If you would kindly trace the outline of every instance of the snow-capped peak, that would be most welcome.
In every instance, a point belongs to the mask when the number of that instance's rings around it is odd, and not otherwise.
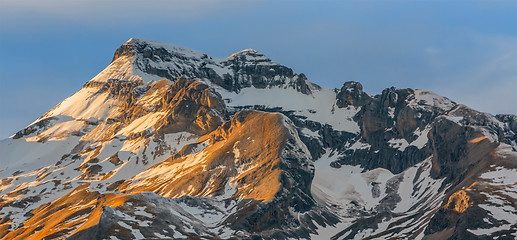
[[[161,49],[159,50],[164,51],[181,55],[185,57],[190,57],[201,58],[207,54],[183,47],[168,43],[165,43],[146,39],[136,38],[131,38],[118,49],[124,48],[124,46],[128,46],[138,53],[143,53],[147,52],[151,49]],[[150,55],[144,54],[143,57],[150,57]]]
[[[241,55],[260,55],[265,56],[256,50],[252,49],[245,49],[243,50],[242,50],[238,52],[234,53],[227,57],[229,58],[233,58],[237,57]]]
[[[243,60],[247,62],[263,62],[272,63],[271,59],[268,58],[263,54],[253,49],[246,49],[233,54],[227,57],[228,60],[232,60],[236,59]]]
[[[517,232],[517,187],[517,145],[517,116],[481,113],[431,92],[423,90],[389,88],[374,96],[364,92],[359,82],[346,82],[341,89],[326,89],[309,82],[306,76],[274,62],[255,50],[247,49],[219,60],[186,48],[150,40],[131,38],[118,49],[111,64],[82,88],[33,123],[10,138],[0,141],[0,235],[2,239],[42,238],[123,239],[174,239],[183,238],[246,239],[250,236],[268,239],[350,239],[375,238],[420,239],[430,237],[471,239],[484,238],[514,239]]]
[[[108,82],[111,80],[134,82],[144,82],[157,81],[165,78],[173,81],[183,75],[189,76],[194,74],[188,74],[198,71],[202,64],[211,63],[213,62],[212,58],[201,52],[167,43],[163,43],[145,39],[131,38],[116,50],[111,64],[103,71],[93,78],[90,82]]]
[[[111,64],[86,85],[102,87],[105,83],[114,82],[130,82],[137,85],[163,79],[174,81],[181,76],[200,79],[205,82],[213,83],[231,92],[238,92],[242,89],[253,86],[260,89],[273,87],[292,88],[305,94],[310,94],[310,89],[319,89],[316,85],[309,82],[303,74],[298,74],[291,69],[274,62],[258,51],[251,49],[246,49],[233,54],[226,58],[213,58],[203,53],[171,44],[136,38],[131,38],[116,50]],[[262,74],[261,78],[251,78],[248,76],[257,76]]]

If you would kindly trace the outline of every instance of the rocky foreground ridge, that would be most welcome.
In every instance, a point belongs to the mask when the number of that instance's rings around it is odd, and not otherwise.
[[[516,239],[517,233],[517,117],[513,115],[492,115],[479,112],[428,91],[422,90],[390,88],[375,96],[364,92],[359,82],[345,82],[341,89],[326,89],[308,81],[306,76],[274,62],[255,50],[247,49],[220,60],[190,49],[148,40],[131,39],[116,50],[110,65],[73,94],[30,125],[0,143],[0,239],[324,239]]]

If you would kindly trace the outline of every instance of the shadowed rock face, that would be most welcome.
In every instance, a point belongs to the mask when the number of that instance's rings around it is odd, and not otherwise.
[[[232,185],[237,188],[237,192],[231,193],[230,197],[253,199],[261,201],[271,200],[277,192],[280,186],[279,180],[281,171],[279,166],[281,159],[281,151],[287,145],[288,133],[282,123],[279,115],[273,113],[239,112],[231,120],[209,134],[196,140],[200,143],[207,141],[208,146],[199,152],[190,154],[179,158],[171,158],[156,165],[119,187],[122,192],[136,192],[147,191],[154,192],[167,197],[178,197],[183,195],[198,196],[217,196],[225,193],[225,185]],[[188,171],[190,174],[183,174],[182,171]]]
[[[169,87],[161,101],[161,107],[158,111],[167,113],[167,117],[162,122],[163,126],[158,131],[165,133],[171,132],[188,131],[198,135],[203,135],[216,129],[222,122],[221,116],[225,115],[225,106],[219,94],[208,88],[208,86],[197,81],[190,80],[184,77],[182,77]]]
[[[512,145],[516,145],[513,143],[517,143],[517,132],[517,117],[516,115],[504,114],[500,114],[496,115],[496,117],[499,121],[503,122],[506,126],[504,130],[504,137],[503,141],[507,144]],[[515,148],[513,149],[517,151],[517,147],[513,147]]]
[[[345,84],[338,96],[342,98],[346,95],[347,101],[350,105],[362,103],[360,112],[354,117],[361,127],[361,134],[354,139],[360,143],[366,144],[370,147],[362,149],[343,149],[344,155],[340,160],[336,162],[336,166],[344,164],[360,165],[367,169],[373,169],[379,167],[387,169],[395,173],[399,173],[411,166],[425,159],[431,155],[430,151],[422,146],[410,146],[398,147],[389,141],[393,140],[410,143],[415,142],[420,136],[414,132],[424,133],[428,127],[429,128],[436,117],[445,113],[445,109],[423,106],[418,103],[420,96],[428,93],[416,92],[411,89],[399,89],[393,88],[385,89],[382,93],[371,98],[367,94],[362,92],[362,88],[360,84],[353,82]],[[341,102],[344,103],[346,100],[338,99],[337,103]],[[442,101],[449,101],[447,98]],[[454,105],[451,101],[449,104]]]
[[[49,117],[50,118],[45,118],[36,122],[17,132],[13,137],[13,139],[18,139],[25,136],[35,133],[35,132],[45,130],[46,126],[47,128],[48,126],[52,120],[56,120],[55,118]]]
[[[300,147],[294,128],[288,119],[280,114],[250,111],[236,113],[231,120],[223,124],[215,131],[198,139],[196,144],[205,142],[209,145],[199,152],[176,158],[171,158],[156,165],[119,186],[117,190],[127,193],[138,193],[143,191],[154,192],[166,197],[174,198],[186,195],[200,197],[210,196],[212,197],[225,196],[231,199],[245,199],[248,206],[228,216],[229,222],[234,229],[245,229],[251,232],[269,231],[283,227],[301,227],[299,220],[291,219],[291,213],[286,209],[291,208],[296,212],[304,213],[310,211],[314,206],[314,202],[310,196],[310,185],[313,175],[311,164],[308,160],[308,153]]]
[[[433,127],[429,134],[431,142],[430,148],[433,153],[433,162],[434,166],[432,174],[436,178],[446,177],[451,180],[463,176],[471,167],[476,165],[499,145],[499,140],[502,140],[504,130],[501,127],[492,116],[475,111],[463,105],[458,105],[449,112],[447,116],[443,116],[436,119],[433,124]]]
[[[286,87],[295,89],[304,94],[311,94],[311,89],[319,89],[320,87],[308,81],[304,74],[297,74],[290,68],[273,62],[264,55],[252,49],[248,49],[234,54],[224,59],[214,59],[205,54],[180,47],[158,43],[137,39],[131,39],[114,52],[113,62],[122,57],[130,58],[135,68],[143,72],[148,74],[162,77],[170,80],[174,80],[184,76],[191,78],[199,78],[206,79],[220,86],[229,91],[238,92],[243,88],[254,86],[261,89],[275,87]]]
[[[161,217],[152,221],[152,227],[142,233],[146,237],[152,237],[153,232],[160,232],[168,223],[164,222],[168,219],[177,227],[163,236],[173,237],[175,232],[186,233],[182,229],[187,227],[184,222],[172,220],[178,217],[165,210],[171,206],[149,205],[153,202],[163,202],[174,205],[184,203],[188,205],[218,209],[224,217],[227,227],[264,236],[288,237],[293,235],[306,237],[312,229],[293,217],[294,213],[314,214],[314,218],[324,222],[335,223],[338,218],[327,212],[324,216],[310,195],[310,185],[313,175],[313,167],[307,151],[301,147],[294,127],[288,118],[280,114],[250,111],[236,113],[231,120],[223,124],[216,130],[198,139],[198,143],[192,144],[206,143],[205,148],[178,158],[169,158],[114,188],[123,195],[102,194],[89,190],[87,185],[78,187],[70,194],[56,201],[49,206],[44,206],[34,210],[34,215],[27,223],[60,218],[66,219],[81,216],[74,224],[50,226],[36,236],[66,236],[72,234],[69,239],[88,239],[115,236],[123,238],[132,238],[136,237],[115,222],[125,220],[116,214],[123,212],[130,215],[137,206],[147,208],[146,213]],[[209,201],[205,202],[204,197],[215,197],[228,204],[242,206],[234,210],[224,210]],[[38,224],[32,224],[30,228],[19,228],[7,236],[24,236],[31,233]],[[200,227],[198,234],[215,237],[210,228]],[[72,227],[82,223],[85,219],[89,219],[74,231],[57,230],[66,227]],[[81,211],[77,212],[71,211],[79,196]],[[193,196],[172,202],[164,199],[177,198],[182,196]],[[144,191],[159,194],[155,196],[137,195]],[[65,209],[56,211],[56,207]],[[88,208],[93,213],[87,214]]]
[[[337,95],[337,99],[336,104],[338,107],[343,108],[351,105],[356,107],[361,106],[367,105],[373,98],[363,91],[363,87],[359,82],[349,81],[350,82],[345,82]]]
[[[501,151],[489,145],[485,142],[481,141],[476,143],[468,143],[466,156],[455,165],[459,166],[468,165],[468,168],[455,168],[457,177],[453,179],[450,190],[442,206],[431,219],[425,231],[426,239],[492,239],[496,238],[507,239],[513,239],[517,229],[517,224],[512,220],[515,213],[515,199],[508,190],[514,189],[515,182],[501,181],[496,179],[504,179],[510,176],[499,172],[517,168],[517,155],[509,151]],[[494,213],[494,209],[506,209],[499,213]],[[478,230],[484,234],[477,234]]]
[[[132,38],[115,52],[112,63],[77,92],[11,138],[0,141],[0,238],[7,239],[69,238],[74,239],[164,239],[308,239],[312,238],[351,239],[514,239],[517,233],[516,178],[517,170],[517,116],[504,114],[495,116],[479,112],[425,90],[389,88],[375,96],[365,93],[359,82],[346,82],[341,89],[324,89],[308,81],[306,76],[274,62],[255,50],[247,49],[220,60],[179,46]]]
[[[477,143],[469,143],[467,139],[475,139],[471,136],[478,136],[481,134],[474,129],[467,127],[460,126],[454,122],[444,119],[440,119],[435,122],[434,126],[430,133],[431,142],[432,142],[434,171],[432,173],[434,178],[446,177],[450,179],[454,179],[460,177],[472,166],[477,164],[482,158],[496,148],[498,144],[488,141],[484,141]]]

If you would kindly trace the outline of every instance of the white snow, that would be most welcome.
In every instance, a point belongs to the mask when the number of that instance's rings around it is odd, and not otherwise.
[[[421,149],[428,143],[428,139],[427,135],[430,130],[431,126],[429,124],[424,130],[420,130],[420,129],[415,130],[414,134],[418,136],[419,137],[410,143],[405,139],[401,138],[402,139],[390,139],[388,142],[390,146],[390,147],[403,151],[409,146],[415,146],[419,149]]]
[[[192,70],[192,66],[196,66],[201,64],[201,58],[206,55],[197,51],[181,47],[175,45],[148,40],[140,39],[131,39],[126,42],[126,44],[131,44],[131,42],[148,44],[147,48],[151,48],[158,49],[162,48],[178,57],[172,61],[164,61],[159,58],[155,61],[148,59],[147,63],[142,62],[141,56],[120,56],[105,69],[91,80],[89,82],[106,82],[111,79],[114,79],[131,82],[148,82],[160,80],[164,78],[159,76],[145,73],[140,70],[147,64],[157,69],[167,69],[180,72],[184,70]],[[187,59],[184,62],[183,59]]]
[[[411,214],[418,212],[425,212],[425,216],[418,219],[409,219],[404,224],[408,226],[406,232],[402,232],[400,236],[409,236],[412,232],[425,226],[426,216],[433,213],[433,210],[440,206],[444,195],[443,191],[438,191],[443,179],[435,180],[430,177],[430,158],[399,174],[395,175],[385,169],[377,169],[366,171],[357,166],[350,166],[344,165],[339,168],[333,168],[328,164],[338,159],[339,155],[332,155],[328,152],[314,163],[315,169],[315,174],[311,188],[311,192],[316,201],[333,209],[344,219],[342,229],[353,222],[347,222],[347,216],[354,220],[354,215],[349,215],[348,210],[353,209],[362,209],[368,212],[373,212],[387,194],[388,185],[399,185],[396,193],[402,198],[393,211],[402,215],[379,223],[378,229],[368,229],[355,235],[353,239],[359,239],[379,233],[387,229],[390,224]],[[317,230],[319,234],[333,234],[337,233],[333,227],[329,226]],[[418,168],[424,169],[421,173],[417,175]],[[373,194],[376,187],[377,196]],[[414,210],[408,211],[415,206]]]
[[[159,239],[164,239],[168,238],[168,237],[159,233],[155,232],[154,235]]]
[[[344,205],[349,204],[353,201],[358,203],[366,208],[371,210],[383,196],[375,198],[372,194],[372,187],[371,183],[382,179],[386,180],[393,175],[388,170],[382,169],[377,169],[363,173],[363,169],[358,166],[342,165],[341,168],[332,168],[329,163],[338,159],[339,155],[330,156],[329,151],[314,163],[315,169],[315,174],[311,188],[311,192],[315,198],[322,202],[329,204],[333,204]]]
[[[211,227],[215,227],[225,219],[231,210],[227,213],[226,208],[222,207],[223,205],[221,204],[221,209],[215,208],[218,210],[215,210],[211,209],[211,210],[193,207],[190,207],[182,202],[178,204],[184,210],[195,217],[199,220],[202,221],[204,226]]]
[[[162,112],[157,112],[153,113],[150,113],[132,121],[131,123],[119,131],[116,135],[123,135],[128,136],[133,133],[137,133],[142,132],[148,129],[152,131],[153,126],[159,121],[166,117],[166,113]]]
[[[189,173],[183,170],[198,164],[203,164],[208,153],[204,150],[208,143],[202,144],[184,161],[145,171],[168,158],[188,144],[196,142],[198,136],[184,132],[163,135],[163,141],[155,142],[152,138],[129,140],[125,138],[133,133],[146,132],[151,134],[155,131],[154,126],[167,115],[162,112],[154,112],[144,115],[125,125],[102,123],[109,118],[121,117],[125,102],[106,91],[99,91],[99,87],[85,87],[73,94],[36,121],[49,117],[54,117],[50,124],[23,138],[1,140],[0,145],[1,158],[0,179],[7,180],[0,187],[3,200],[13,200],[38,195],[42,200],[23,209],[3,206],[0,216],[9,215],[16,227],[24,222],[28,211],[62,197],[81,184],[90,183],[90,190],[106,193],[105,186],[119,180],[132,179],[131,187],[155,183],[146,181],[149,176],[160,176],[164,179],[182,176]],[[409,219],[398,226],[406,227],[400,234],[408,234],[423,227],[428,215],[441,204],[444,194],[438,191],[443,180],[430,178],[430,158],[396,175],[385,169],[375,169],[367,171],[359,166],[342,165],[340,169],[330,167],[331,162],[341,157],[327,149],[326,153],[318,160],[314,162],[315,174],[310,191],[318,203],[326,205],[340,215],[342,221],[335,226],[318,226],[316,238],[329,238],[353,223],[354,216],[350,216],[348,210],[354,209],[372,214],[387,195],[391,184],[398,186],[396,192],[401,199],[392,211],[399,215],[389,220],[384,218],[377,228],[359,232],[355,237],[369,236],[388,229],[391,223],[417,212],[425,212],[425,216],[417,219]],[[279,108],[310,120],[329,125],[335,130],[356,134],[360,133],[359,125],[352,119],[362,109],[353,107],[339,108],[335,105],[336,90],[311,88],[312,94],[306,96],[285,84],[280,86],[264,89],[249,87],[237,92],[229,92],[206,80],[200,79],[218,91],[226,101],[229,108],[236,109],[247,106],[262,105],[268,108]],[[271,65],[276,64],[254,50],[246,49],[225,59],[213,59],[199,52],[169,44],[137,39],[131,39],[128,43],[145,41],[151,48],[163,48],[179,58],[169,62],[159,59],[142,61],[142,56],[121,56],[88,83],[98,86],[115,80],[132,82],[136,84],[150,84],[163,78],[142,72],[144,64],[159,69],[179,73],[199,68],[203,62],[219,76],[234,75],[232,68],[226,64],[238,55],[245,54],[248,64]],[[215,211],[180,203],[169,210],[183,221],[188,231],[194,232],[198,223],[209,227],[225,238],[238,233],[220,225],[228,215],[236,211],[236,201],[225,207],[221,200],[231,198],[237,191],[236,184],[230,179],[225,186],[223,195],[204,198],[213,201]],[[482,174],[479,178],[500,189],[494,193],[506,197],[517,198],[517,170],[493,165],[494,170]],[[517,223],[517,210],[511,207],[505,198],[486,194],[489,203],[479,205],[497,219]],[[410,105],[416,108],[439,108],[448,112],[455,104],[451,101],[426,90],[416,90]],[[149,226],[151,222],[138,220],[135,216],[153,219],[154,215],[145,211],[146,207],[135,207],[134,216],[116,210],[116,214],[124,219],[118,223],[123,227],[131,230],[135,238],[144,238],[141,232],[129,225]],[[422,149],[428,142],[427,136],[430,127],[415,130],[416,140],[409,142],[405,139],[392,139],[387,142],[393,147],[403,151],[411,145]],[[320,138],[318,132],[302,127],[298,133],[288,118],[284,117],[284,123],[294,137],[305,159],[311,158],[308,150],[299,138],[298,134],[313,138]],[[102,181],[103,175],[90,179],[81,179],[82,171],[76,170],[93,157],[97,158],[103,174],[112,174]],[[157,106],[165,89],[138,99],[144,109],[151,111]],[[490,234],[511,225],[503,225],[486,229],[468,229],[475,234]],[[371,146],[358,140],[347,145],[348,149],[367,149]],[[497,141],[497,136],[481,126],[478,130],[493,142]],[[513,154],[511,147],[500,148],[498,153],[502,156]],[[233,148],[235,159],[240,158],[242,150],[237,142]],[[22,195],[9,197],[4,193],[22,189],[26,190]],[[122,164],[114,164],[108,159],[116,153]],[[463,116],[446,116],[459,124],[463,121]],[[102,134],[113,130],[112,138],[99,140]],[[388,108],[389,117],[395,118],[395,108]],[[79,142],[85,142],[85,146],[73,152]],[[53,180],[60,180],[61,184],[55,188]],[[286,80],[289,84],[293,79],[281,79],[277,76],[275,80]],[[156,238],[165,238],[163,234],[155,233]],[[176,231],[174,237],[185,237]],[[80,137],[71,133],[87,134]],[[22,171],[16,176],[12,176],[15,171]],[[72,160],[71,155],[78,156],[77,160]],[[186,189],[182,196],[192,189]],[[83,151],[88,147],[93,151]],[[55,164],[63,158],[63,163]],[[249,80],[239,79],[240,83]],[[84,216],[78,216],[72,222]]]
[[[97,93],[99,89],[93,88],[83,88],[63,101],[46,114],[43,116],[45,117],[61,115],[72,117],[75,119],[86,119],[93,118],[101,120],[105,120],[109,117],[115,117],[119,114],[117,110],[120,106],[121,102],[117,99],[109,96],[109,92]]]
[[[458,124],[461,124],[462,120],[463,122],[464,117],[460,116],[447,116],[446,118]]]
[[[477,205],[490,213],[488,214],[502,224],[499,226],[492,226],[488,228],[468,229],[468,231],[476,235],[490,235],[499,231],[512,229],[512,225],[517,224],[517,209],[514,204],[517,197],[517,170],[513,169],[509,169],[503,166],[491,165],[492,169],[482,174],[479,179],[485,190],[481,194],[485,196],[486,200],[481,204]],[[511,150],[511,146],[504,144],[500,144],[497,149],[496,153],[499,157],[504,158],[511,156],[517,157],[517,153]]]
[[[135,209],[134,214],[137,215],[143,216],[151,219],[155,216],[145,211],[145,207],[135,207]]]
[[[360,141],[357,141],[348,148],[349,149],[355,150],[358,149],[369,149],[371,147],[368,143],[364,143]]]
[[[429,91],[420,89],[416,89],[414,93],[415,98],[410,104],[415,107],[419,107],[422,105],[430,107],[437,107],[442,109],[446,112],[456,105],[451,101],[451,100],[445,97],[436,94],[436,93]]]
[[[441,184],[444,179],[438,179],[438,180],[430,178],[431,159],[429,158],[423,162],[412,167],[403,172],[403,180],[399,183],[399,187],[398,192],[401,199],[397,206],[393,211],[403,213],[408,213],[409,209],[423,199],[427,199],[429,201],[433,199],[438,199],[437,196],[441,196],[441,194],[438,190]],[[416,179],[418,168],[424,167],[424,171],[420,175],[418,179]],[[415,180],[419,180],[415,182]]]
[[[431,128],[429,124],[423,131],[420,131],[420,129],[415,130],[415,134],[419,136],[418,138],[408,145],[415,146],[419,149],[421,149],[426,145],[428,141],[428,137],[427,136]]]
[[[128,56],[121,56],[110,64],[110,65],[89,81],[92,82],[108,82],[109,79],[117,79],[125,81],[137,82],[141,82],[142,78],[138,75],[142,74],[135,74],[133,62],[133,58]]]
[[[491,181],[491,185],[507,185],[511,186],[513,185],[517,185],[517,170],[515,169],[507,169],[501,166],[497,166],[495,170],[496,171],[492,171],[484,173],[479,177],[485,179],[490,179]]]
[[[302,134],[308,137],[314,138],[318,138],[321,136],[318,134],[319,133],[306,128],[302,128],[301,130]]]
[[[408,148],[409,144],[405,139],[390,139],[388,142],[390,146],[390,147],[395,148],[401,151],[404,151],[407,146]]]
[[[356,133],[360,131],[358,124],[352,118],[361,108],[339,108],[333,104],[336,100],[336,91],[329,89],[313,90],[313,95],[305,95],[291,88],[271,87],[273,88],[260,89],[252,87],[242,89],[239,93],[229,92],[217,86],[213,86],[222,95],[224,99],[228,99],[231,101],[226,105],[232,107],[262,105],[271,108],[280,107],[285,110],[293,110],[298,115],[306,117],[310,120],[331,125],[335,130]]]
[[[61,156],[71,151],[76,145],[79,139],[79,138],[71,135],[68,139],[60,141],[49,141],[44,143],[24,141],[26,139],[6,139],[1,141],[0,147],[0,151],[2,154],[2,166],[0,166],[0,178],[10,177],[15,171],[31,172],[41,168],[55,164],[57,160],[61,159]]]
[[[390,117],[391,118],[395,118],[394,112],[395,114],[395,108],[391,107],[388,107],[388,114]]]
[[[509,224],[505,224],[500,226],[486,229],[481,228],[479,229],[468,229],[466,230],[478,236],[481,235],[490,235],[498,231],[507,230],[511,229],[511,225]]]
[[[340,220],[342,221],[333,226],[331,225],[326,225],[325,227],[321,226],[316,223],[317,228],[316,230],[317,234],[310,233],[310,239],[330,239],[338,233],[350,225],[353,219],[344,219],[346,218]],[[346,236],[353,230],[349,230],[348,232],[343,235]]]

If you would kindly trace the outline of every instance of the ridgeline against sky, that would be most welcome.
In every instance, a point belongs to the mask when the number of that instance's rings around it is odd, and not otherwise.
[[[480,110],[492,113],[517,113],[512,103],[517,102],[517,19],[517,1],[387,1],[383,2],[339,1],[312,2],[308,1],[195,1],[153,1],[142,6],[138,1],[44,1],[27,1],[1,0],[0,6],[0,138],[6,138],[30,123],[60,101],[70,95],[109,64],[113,50],[131,37],[155,39],[203,51],[213,56],[224,57],[229,53],[249,48],[257,49],[275,61],[280,62],[307,76],[309,80],[326,87],[339,88],[343,82],[351,80],[362,82],[367,92],[378,93],[387,86],[419,88],[428,89]]]

